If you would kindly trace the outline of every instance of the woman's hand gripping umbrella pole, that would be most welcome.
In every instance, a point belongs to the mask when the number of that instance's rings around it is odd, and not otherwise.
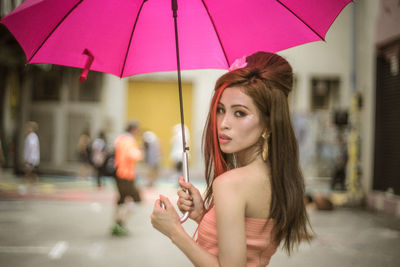
[[[183,171],[183,175],[184,181],[188,183],[189,182],[189,178],[188,159],[188,154],[186,149],[182,154]],[[180,222],[183,223],[188,219],[189,215],[189,211],[186,211],[180,218]],[[162,201],[161,203],[161,207],[165,209],[165,205]],[[190,194],[188,189],[183,190],[188,194]]]
[[[189,178],[188,159],[188,154],[186,149],[182,154],[183,172],[184,181],[187,182],[189,182]],[[180,222],[183,223],[188,219],[189,215],[189,211],[186,211],[180,218]],[[166,208],[164,203],[162,202],[161,201],[161,206],[164,210]],[[183,190],[188,194],[189,194],[189,190],[187,189]]]

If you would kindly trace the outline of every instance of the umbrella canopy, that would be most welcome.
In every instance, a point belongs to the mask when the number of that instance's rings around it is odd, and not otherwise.
[[[144,73],[176,70],[175,37],[170,0],[122,0],[118,1],[103,0],[27,0],[0,21],[10,30],[22,47],[26,55],[28,63],[47,63],[82,68],[109,73],[122,77]],[[227,69],[235,59],[259,51],[275,52],[309,42],[323,40],[330,26],[343,8],[348,4],[351,0],[251,0],[178,0],[179,7],[178,16],[179,47],[181,56],[181,70],[210,68]]]

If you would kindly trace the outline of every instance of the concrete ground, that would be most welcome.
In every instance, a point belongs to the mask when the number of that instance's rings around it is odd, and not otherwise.
[[[143,189],[144,202],[134,208],[134,213],[128,226],[131,235],[124,237],[111,237],[110,232],[115,194],[112,179],[107,179],[105,187],[99,191],[91,180],[79,180],[69,177],[41,177],[38,187],[31,193],[20,187],[21,179],[2,173],[0,180],[0,267],[45,267],[50,266],[67,267],[140,266],[192,266],[183,254],[164,236],[152,228],[149,217],[152,211],[153,203],[160,193],[168,196],[175,202],[176,182],[172,179],[159,179],[153,188],[144,188],[144,181],[138,180]],[[272,258],[269,266],[283,266],[288,267],[315,266],[332,267],[336,266],[367,267],[377,266],[394,267],[400,266],[400,219],[355,208],[340,207],[332,211],[310,211],[310,217],[316,236],[310,244],[302,244],[297,252],[289,257],[280,250]],[[190,235],[195,231],[196,225],[189,221],[183,225]],[[204,183],[196,182],[197,187],[204,188]]]

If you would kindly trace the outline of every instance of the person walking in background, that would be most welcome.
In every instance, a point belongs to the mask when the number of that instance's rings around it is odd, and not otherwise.
[[[133,202],[140,202],[141,200],[140,194],[135,184],[136,172],[136,164],[142,157],[142,153],[138,146],[135,137],[139,134],[138,121],[131,121],[126,128],[126,132],[117,137],[115,144],[115,169],[116,167],[115,177],[117,188],[119,193],[119,197],[116,204],[114,218],[115,218],[115,222],[112,228],[111,234],[119,236],[120,235],[127,235],[126,223],[132,212]]]
[[[161,150],[160,141],[156,134],[154,132],[150,131],[145,131],[143,134],[144,147],[145,153],[145,161],[148,168],[148,172],[147,176],[148,182],[147,186],[151,187],[157,178],[159,174],[160,165],[161,161]]]
[[[309,221],[304,201],[305,193],[304,182],[299,164],[297,143],[291,121],[287,98],[293,86],[293,77],[292,68],[286,60],[277,54],[262,52],[258,52],[233,64],[237,67],[220,77],[216,84],[204,133],[203,150],[206,164],[205,173],[207,186],[204,200],[197,188],[180,178],[179,183],[182,189],[178,191],[178,208],[183,212],[189,211],[189,217],[199,224],[197,240],[188,235],[180,222],[177,212],[167,197],[162,196],[155,202],[151,220],[153,227],[168,237],[189,259],[196,266],[266,266],[280,244],[289,254],[301,241],[310,241],[311,237]],[[188,195],[183,189],[190,190]]]
[[[26,124],[26,134],[24,146],[24,161],[25,181],[28,186],[29,187],[34,189],[36,185],[38,180],[37,173],[37,169],[39,165],[40,161],[40,148],[39,139],[36,133],[38,129],[38,123],[31,121]]]
[[[102,179],[103,175],[104,165],[107,155],[107,146],[106,137],[104,131],[100,131],[100,132],[97,138],[92,142],[91,147],[91,161],[93,165],[97,179],[97,187],[100,189],[102,186]]]
[[[78,140],[77,149],[79,160],[81,164],[78,171],[77,177],[87,179],[91,174],[90,155],[90,149],[91,151],[90,145],[91,141],[90,132],[89,128],[85,128],[87,129],[84,129]]]
[[[346,184],[345,186],[346,178],[346,171],[348,158],[347,147],[347,142],[346,142],[344,134],[341,132],[339,132],[337,137],[338,141],[336,149],[337,152],[335,156],[334,164],[331,182],[331,187],[332,191],[337,189],[336,185],[339,184],[339,190],[344,191],[346,190]]]

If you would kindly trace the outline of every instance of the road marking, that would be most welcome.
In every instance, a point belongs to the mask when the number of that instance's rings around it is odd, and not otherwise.
[[[49,258],[53,259],[57,259],[61,258],[68,248],[69,246],[67,242],[65,241],[60,241],[56,243],[56,244],[51,250],[48,255]]]
[[[95,242],[97,243],[93,243],[93,244],[89,250],[89,257],[93,259],[98,259],[102,258],[102,257],[104,253],[105,247],[104,243]]]

